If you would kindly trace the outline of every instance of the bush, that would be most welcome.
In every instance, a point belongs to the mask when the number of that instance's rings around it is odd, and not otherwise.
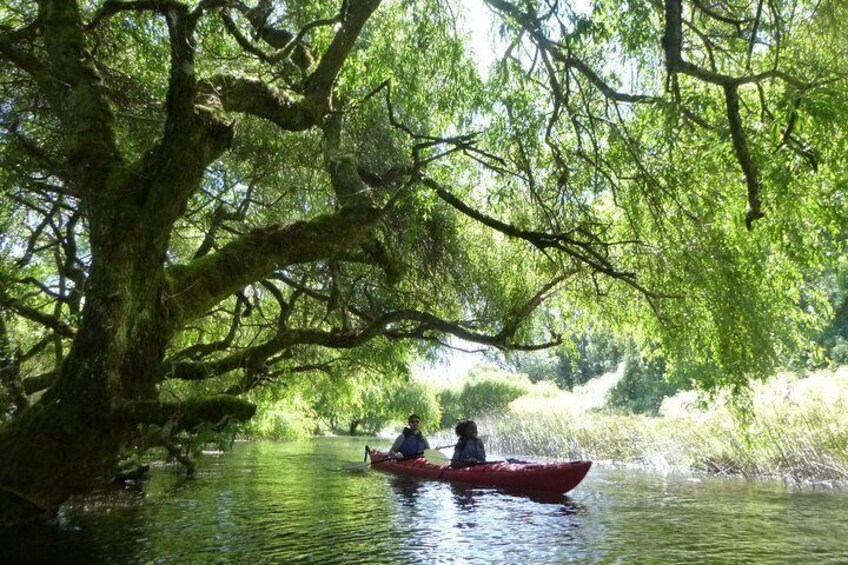
[[[607,406],[632,413],[656,415],[664,398],[677,392],[678,387],[666,381],[665,376],[665,361],[660,357],[656,357],[650,360],[644,360],[636,353],[630,353],[626,359],[622,378],[609,392],[607,398]]]
[[[270,403],[259,403],[256,415],[243,425],[243,434],[250,438],[277,440],[290,440],[305,439],[311,436],[316,429],[316,424],[311,411],[305,402],[298,397],[285,399]]]
[[[839,366],[844,365],[848,365],[848,341],[840,336],[834,339],[834,344],[831,348],[829,354],[830,359],[833,364]]]
[[[505,411],[511,402],[525,395],[530,388],[530,384],[525,375],[516,375],[502,372],[488,368],[483,368],[471,373],[468,380],[459,390],[449,389],[440,391],[438,395],[439,403],[442,409],[441,428],[452,427],[457,421],[467,418],[475,418],[488,414],[499,413]]]

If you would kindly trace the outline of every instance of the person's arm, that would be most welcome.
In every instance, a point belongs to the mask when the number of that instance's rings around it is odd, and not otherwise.
[[[427,439],[427,438],[422,435],[422,438],[425,449],[431,449],[430,445]]]
[[[404,434],[401,433],[396,439],[393,444],[389,451],[389,455],[395,457],[402,456],[399,451],[403,443],[405,438]]]
[[[456,445],[454,449],[453,455],[451,459],[452,459],[452,462],[459,462],[461,453],[460,450],[459,445]]]
[[[478,453],[480,457],[480,462],[485,462],[486,460],[486,454],[484,445],[482,440],[478,439]]]

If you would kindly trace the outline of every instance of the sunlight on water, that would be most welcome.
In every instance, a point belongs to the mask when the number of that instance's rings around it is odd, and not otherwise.
[[[796,491],[781,485],[699,477],[654,474],[598,467],[567,497],[527,495],[432,481],[417,481],[376,472],[354,473],[340,472],[344,465],[360,460],[364,440],[328,439],[313,442],[237,444],[233,452],[203,456],[196,479],[184,482],[172,467],[156,467],[145,491],[114,493],[74,501],[63,509],[58,527],[3,534],[0,562],[5,563],[418,563],[545,563],[848,563],[847,493],[840,491]]]

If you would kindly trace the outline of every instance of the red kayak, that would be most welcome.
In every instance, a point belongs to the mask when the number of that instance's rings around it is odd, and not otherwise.
[[[400,475],[476,484],[502,488],[528,490],[551,493],[566,493],[578,485],[586,475],[592,463],[588,461],[543,464],[535,463],[512,463],[501,461],[458,468],[454,468],[449,465],[435,465],[422,458],[399,461],[389,457],[388,453],[370,450],[371,466],[380,470]]]

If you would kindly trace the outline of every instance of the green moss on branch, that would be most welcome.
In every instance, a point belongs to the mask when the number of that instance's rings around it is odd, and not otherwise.
[[[242,422],[250,419],[256,413],[256,405],[232,396],[220,395],[215,397],[200,399],[193,399],[183,402],[138,401],[122,403],[116,410],[115,414],[117,418],[123,421],[162,425],[174,420],[179,429],[193,429],[203,423],[216,423],[226,418]]]
[[[196,259],[189,264],[175,266],[168,270],[169,297],[167,306],[171,313],[171,320],[177,325],[202,314],[217,303],[245,286],[266,276],[275,270],[291,265],[312,262],[332,257],[344,252],[357,249],[364,243],[371,240],[380,216],[380,209],[368,207],[344,208],[335,214],[319,216],[309,221],[298,222],[285,226],[272,226],[256,229],[224,246],[218,251]]]

